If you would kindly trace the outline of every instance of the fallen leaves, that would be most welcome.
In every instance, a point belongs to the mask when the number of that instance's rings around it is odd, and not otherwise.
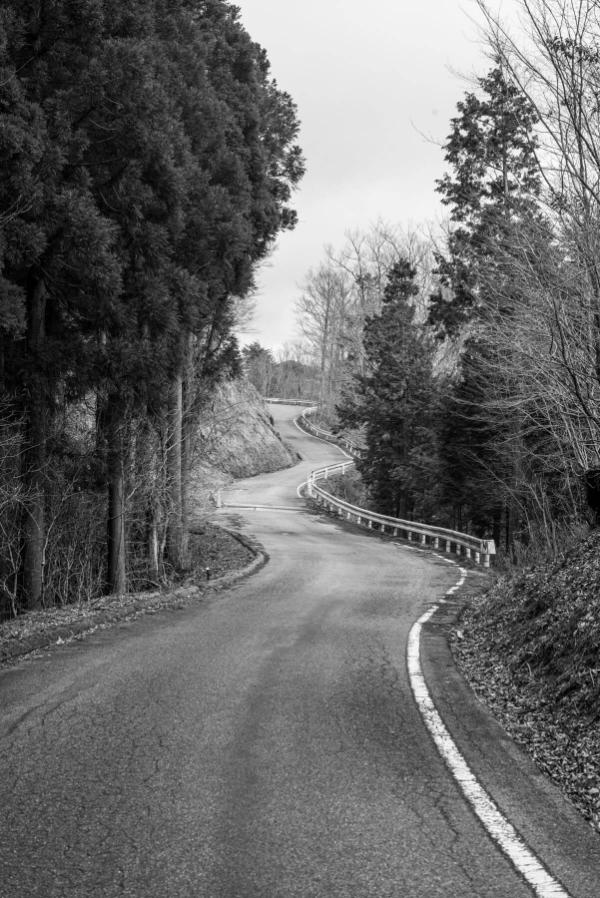
[[[452,647],[458,665],[475,690],[513,738],[527,749],[539,767],[557,783],[595,828],[600,827],[600,535],[594,534],[549,566],[531,569],[513,578],[503,577],[466,609],[452,638]]]
[[[218,578],[243,568],[255,558],[255,554],[234,536],[221,528],[204,523],[201,531],[191,534],[190,543],[193,567],[186,580],[157,590],[121,595],[98,596],[90,602],[31,612],[14,619],[0,623],[0,663],[7,663],[14,659],[51,645],[62,645],[102,627],[107,627],[117,622],[132,620],[144,614],[150,614],[173,608],[180,608],[202,597]],[[210,568],[210,582],[207,582],[206,567]]]

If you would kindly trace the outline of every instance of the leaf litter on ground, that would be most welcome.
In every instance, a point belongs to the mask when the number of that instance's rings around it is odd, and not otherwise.
[[[596,830],[600,831],[600,533],[593,533],[579,545],[567,551],[551,564],[541,564],[518,574],[499,577],[490,588],[466,607],[452,635],[451,642],[456,662],[472,687],[512,737],[528,751],[540,769],[553,779]]]
[[[206,522],[190,534],[190,549],[192,568],[182,580],[142,591],[118,595],[101,595],[85,602],[33,611],[0,623],[0,664],[10,663],[16,659],[54,644],[59,645],[119,622],[130,621],[145,614],[152,614],[169,609],[182,608],[200,599],[215,588],[215,582],[246,567],[257,557],[255,552],[237,537],[222,528]]]

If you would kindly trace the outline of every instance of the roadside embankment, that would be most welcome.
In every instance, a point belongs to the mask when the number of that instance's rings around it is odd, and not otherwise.
[[[285,445],[274,427],[266,406],[252,386],[240,380],[220,384],[206,405],[203,420],[198,430],[188,493],[191,568],[180,582],[149,590],[121,595],[98,596],[89,601],[31,612],[0,623],[0,665],[12,662],[34,651],[67,642],[119,622],[130,621],[142,615],[185,606],[201,600],[240,577],[246,576],[266,561],[266,557],[259,547],[249,545],[240,537],[207,522],[215,506],[218,490],[235,479],[289,467],[297,461],[295,453]]]
[[[188,502],[192,527],[195,521],[215,505],[218,491],[235,480],[283,469],[291,466],[299,460],[293,450],[286,445],[275,428],[267,407],[251,384],[240,380],[225,382],[218,385],[205,407],[205,413],[197,431],[194,455],[188,490]]]
[[[550,776],[596,828],[600,830],[600,533],[595,533],[551,564],[535,567],[516,576],[499,578],[491,588],[468,605],[453,633],[452,646],[457,664],[474,690],[516,741],[525,747],[540,768]]]
[[[259,546],[250,545],[238,536],[212,524],[205,524],[202,532],[191,535],[191,550],[200,561],[182,583],[161,589],[118,595],[100,596],[89,602],[29,612],[14,619],[0,623],[0,667],[13,663],[32,653],[57,645],[68,643],[118,623],[130,622],[143,615],[184,608],[205,601],[216,592],[251,574],[266,562],[267,558]]]

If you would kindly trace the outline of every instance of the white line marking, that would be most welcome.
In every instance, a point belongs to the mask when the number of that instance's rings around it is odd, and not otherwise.
[[[258,510],[273,510],[297,512],[303,510],[302,507],[296,506],[272,505],[241,503],[225,503],[221,508],[234,509],[248,509],[257,511]]]
[[[421,667],[420,656],[420,639],[423,625],[430,620],[439,608],[437,603],[421,616],[411,629],[408,642],[407,660],[410,683],[418,708],[439,752],[474,811],[491,837],[508,857],[539,898],[570,898],[569,894],[547,871],[521,838],[474,776],[447,729],[430,696]],[[460,581],[445,594],[449,595],[465,582],[467,571],[460,567],[461,575]]]

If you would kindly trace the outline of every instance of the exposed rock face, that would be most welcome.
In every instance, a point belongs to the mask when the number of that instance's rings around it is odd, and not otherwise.
[[[298,460],[295,453],[284,444],[271,422],[268,409],[253,386],[244,381],[231,381],[220,384],[207,403],[203,419],[198,430],[194,461],[190,479],[189,506],[191,517],[215,505],[218,491],[233,480],[290,467]]]

